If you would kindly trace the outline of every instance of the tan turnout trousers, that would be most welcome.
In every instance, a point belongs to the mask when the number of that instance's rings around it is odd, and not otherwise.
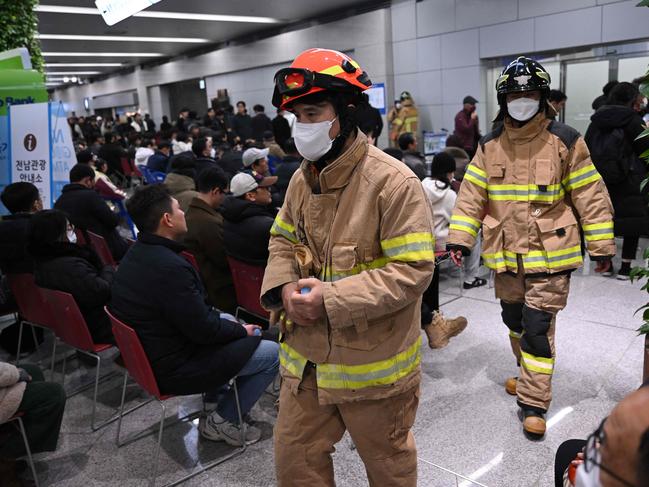
[[[569,290],[570,274],[525,275],[520,256],[518,256],[518,273],[500,273],[495,276],[495,296],[501,300],[503,322],[508,326],[512,350],[520,367],[517,389],[518,402],[520,406],[536,410],[542,413],[547,412],[552,398],[551,382],[555,360],[555,346],[554,342],[556,314],[565,307]]]
[[[274,432],[274,444],[277,481],[279,487],[327,487],[335,485],[333,464],[331,456],[335,449],[334,445],[340,441],[347,429],[365,466],[370,487],[417,487],[417,461],[414,437],[411,431],[415,418],[419,399],[419,385],[399,395],[383,399],[320,405],[318,399],[315,369],[307,365],[296,395],[283,383],[281,388],[279,413]]]

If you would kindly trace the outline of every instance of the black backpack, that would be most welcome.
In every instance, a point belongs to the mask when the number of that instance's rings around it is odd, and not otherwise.
[[[626,141],[625,132],[622,127],[616,127],[609,130],[604,130],[591,123],[584,138],[589,149],[591,158],[595,166],[607,185],[614,185],[622,183],[628,179],[633,155],[633,149],[630,144]]]

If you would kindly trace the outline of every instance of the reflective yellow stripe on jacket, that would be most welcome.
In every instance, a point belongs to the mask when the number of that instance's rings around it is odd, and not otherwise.
[[[566,266],[580,265],[583,261],[581,250],[581,245],[555,251],[535,250],[521,255],[523,263],[524,270],[543,268],[552,270]],[[482,255],[485,266],[491,269],[496,270],[509,269],[516,272],[518,266],[516,253],[505,250],[494,253]]]
[[[583,229],[586,242],[601,240],[614,239],[613,224],[612,220],[607,222],[583,225],[582,229]]]
[[[451,230],[455,230],[462,231],[468,233],[474,237],[477,237],[477,234],[480,229],[481,225],[480,221],[474,218],[466,216],[458,215],[453,215],[451,219],[449,227]]]
[[[360,263],[349,269],[343,270],[333,269],[329,266],[324,267],[320,276],[322,280],[333,282],[354,275],[358,274],[363,271],[381,268],[391,262],[412,262],[428,260],[434,260],[434,238],[432,234],[424,232],[422,233],[413,233],[381,241],[381,245],[384,255],[378,258],[368,262]]]
[[[412,373],[419,366],[421,359],[420,349],[421,343],[421,336],[405,350],[387,359],[360,365],[333,364],[329,363],[317,364],[316,370],[317,384],[319,388],[338,389],[357,389],[392,384]],[[292,375],[296,377],[302,377],[307,361],[301,354],[289,346],[286,342],[281,342],[280,347],[280,364]]]
[[[493,201],[533,201],[554,202],[563,199],[566,191],[570,192],[593,182],[598,181],[601,177],[593,164],[572,172],[560,183],[541,187],[535,184],[488,184],[488,177],[485,171],[470,164],[467,168],[465,179],[482,188],[487,190],[489,199]]]
[[[586,185],[598,180],[602,178],[593,164],[588,165],[575,171],[570,172],[566,178],[561,182],[567,191],[572,191]]]
[[[560,184],[549,185],[542,189],[539,185],[531,184],[526,185],[510,184],[495,185],[489,184],[487,188],[489,199],[493,201],[534,201],[553,202],[561,200],[565,196],[565,192],[563,188]]]
[[[270,234],[274,236],[281,236],[293,243],[298,243],[297,237],[295,233],[295,227],[292,225],[282,220],[278,215],[275,219],[270,231]]]

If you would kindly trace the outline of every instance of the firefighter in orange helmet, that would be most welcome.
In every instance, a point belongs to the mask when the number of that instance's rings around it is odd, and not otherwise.
[[[434,247],[431,213],[420,181],[406,166],[370,144],[357,126],[355,111],[365,98],[359,95],[371,85],[368,75],[349,56],[333,50],[311,49],[299,55],[289,68],[280,70],[275,77],[274,105],[296,114],[295,145],[305,160],[290,182],[286,198],[271,230],[270,255],[261,290],[261,304],[280,315],[280,358],[282,379],[279,413],[274,433],[277,481],[280,486],[334,486],[332,451],[348,430],[364,463],[370,486],[415,486],[417,482],[417,458],[412,429],[418,404],[420,376],[420,298],[430,282],[434,266]]]

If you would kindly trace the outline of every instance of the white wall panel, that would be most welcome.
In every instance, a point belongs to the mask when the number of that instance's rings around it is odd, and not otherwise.
[[[417,26],[415,14],[416,10],[416,5],[414,1],[410,1],[391,6],[391,19],[392,37],[394,41],[400,41],[409,39],[413,39],[417,37]]]
[[[417,39],[417,71],[427,71],[441,68],[441,40],[440,36],[431,36]]]
[[[441,64],[443,69],[475,65],[479,64],[479,29],[473,29],[441,35]]]
[[[519,10],[519,18],[521,19],[557,13],[564,11],[575,10],[588,7],[592,7],[596,5],[596,0],[545,0],[541,1],[537,0],[518,0]]]
[[[405,40],[407,41],[395,42],[393,45],[393,65],[395,74],[404,74],[417,72],[417,40]]]
[[[602,37],[602,42],[612,42],[630,39],[649,38],[649,8],[645,7],[636,7],[638,2],[634,0],[603,6]]]
[[[455,21],[455,0],[425,0],[416,3],[417,37],[423,37],[448,32],[452,32],[456,30]]]
[[[456,0],[456,29],[458,30],[512,21],[517,19],[518,5],[518,0]]]
[[[601,35],[602,7],[594,7],[575,11],[567,12],[535,18],[535,50],[540,51],[567,48],[601,43]]]
[[[534,19],[526,19],[526,20],[511,22],[494,26],[484,27],[480,29],[480,58],[486,58],[507,55],[512,55],[526,53],[530,53],[534,51]]]

